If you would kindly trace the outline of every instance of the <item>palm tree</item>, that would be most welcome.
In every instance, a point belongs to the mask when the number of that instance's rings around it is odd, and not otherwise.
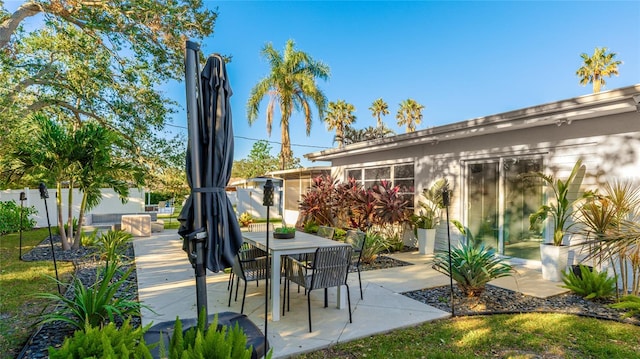
[[[285,165],[292,162],[293,156],[291,149],[289,130],[289,122],[294,109],[303,110],[306,127],[306,135],[310,135],[312,116],[310,101],[314,103],[318,110],[320,118],[323,118],[323,112],[327,102],[324,93],[317,87],[316,78],[327,80],[330,74],[330,69],[326,64],[314,60],[306,53],[294,49],[295,42],[291,39],[287,41],[283,55],[274,49],[271,43],[267,44],[262,50],[262,54],[270,64],[270,74],[255,85],[252,89],[247,105],[247,115],[250,126],[257,119],[260,103],[268,93],[270,97],[266,112],[267,132],[270,137],[272,125],[274,108],[278,104],[281,115],[281,150],[280,155],[281,169],[285,169]]]
[[[372,111],[372,116],[377,119],[377,127],[382,127],[383,125],[381,117],[385,115],[389,114],[388,107],[387,103],[381,98],[378,98],[373,102],[371,108],[370,106],[369,110]]]
[[[397,122],[399,126],[405,125],[407,133],[415,131],[416,125],[420,124],[423,117],[422,111],[425,107],[412,99],[408,99],[400,102],[400,107],[396,115]]]
[[[350,126],[345,126],[343,135],[339,138],[336,134],[336,141],[342,141],[344,145],[347,145],[359,142],[368,141],[391,136],[396,134],[392,130],[384,126],[384,123],[382,127],[377,127],[369,126],[363,129],[356,129]]]
[[[338,143],[339,147],[343,147],[343,142],[342,140],[345,127],[350,125],[356,120],[356,116],[352,113],[355,111],[355,107],[351,104],[347,103],[343,100],[339,100],[336,102],[329,102],[328,111],[324,119],[328,126],[328,130],[335,130],[336,134],[335,139]]]
[[[589,83],[593,83],[593,93],[599,93],[602,85],[603,87],[606,83],[604,77],[607,76],[618,75],[618,65],[622,65],[621,61],[614,60],[616,53],[611,52],[607,53],[607,47],[599,48],[595,47],[594,53],[591,57],[587,54],[583,53],[580,55],[583,60],[583,66],[576,71],[576,75],[580,77],[580,84],[584,86]]]

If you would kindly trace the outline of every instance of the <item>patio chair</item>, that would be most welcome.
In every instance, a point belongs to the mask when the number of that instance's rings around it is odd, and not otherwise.
[[[345,242],[351,245],[353,249],[353,254],[350,268],[348,269],[351,271],[357,271],[358,275],[359,285],[360,289],[361,299],[363,299],[363,294],[360,268],[362,255],[365,248],[366,239],[366,235],[364,232],[357,230],[348,230],[345,237]]]
[[[290,292],[288,283],[293,282],[302,286],[307,290],[308,317],[309,323],[309,331],[312,332],[311,308],[311,291],[315,289],[324,289],[324,308],[328,306],[327,288],[346,286],[347,292],[347,296],[349,308],[349,319],[352,324],[351,306],[349,288],[347,281],[349,267],[351,262],[352,248],[348,246],[332,246],[330,247],[321,247],[316,250],[311,266],[290,257],[287,258],[287,274],[284,289],[285,293],[283,296],[283,311],[284,313],[285,302],[290,303]],[[288,304],[286,309],[289,310]]]
[[[236,277],[236,288],[235,301],[237,301],[240,278],[245,282],[242,300],[241,313],[243,313],[247,288],[247,282],[252,281],[256,281],[256,286],[259,280],[266,279],[269,274],[267,270],[268,257],[265,252],[255,247],[245,243],[237,254],[232,268],[228,287],[229,291],[229,297],[228,306],[231,306],[231,300],[233,289],[233,278]]]
[[[250,223],[248,226],[247,230],[250,232],[266,232],[268,228],[268,230],[272,232],[274,229],[273,223],[269,223],[269,225],[267,228],[267,223],[265,222],[263,223]]]
[[[318,228],[317,235],[328,239],[333,239],[333,237],[335,230],[333,227],[325,226],[319,226]]]

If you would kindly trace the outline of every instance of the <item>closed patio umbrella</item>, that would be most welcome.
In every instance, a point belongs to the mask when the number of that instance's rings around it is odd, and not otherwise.
[[[229,99],[232,93],[228,80],[225,64],[221,56],[213,55],[209,57],[202,72],[198,75],[199,67],[198,61],[199,45],[187,41],[186,64],[187,111],[189,135],[186,164],[187,175],[191,192],[178,218],[180,225],[178,232],[184,239],[183,247],[195,269],[198,316],[203,309],[207,315],[206,269],[216,272],[232,266],[234,258],[242,244],[243,240],[233,207],[226,194],[225,188],[230,178],[233,159],[233,138],[232,119]]]

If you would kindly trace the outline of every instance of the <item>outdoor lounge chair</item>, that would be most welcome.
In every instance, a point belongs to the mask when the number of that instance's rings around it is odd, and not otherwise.
[[[235,301],[237,301],[240,278],[245,282],[242,300],[241,313],[243,313],[246,295],[247,286],[247,282],[255,280],[257,285],[259,280],[266,279],[269,274],[267,271],[268,256],[266,256],[265,252],[257,248],[245,243],[237,255],[231,270],[229,287],[229,299],[228,306],[231,306],[231,300],[233,289],[233,278],[236,277],[236,288]]]
[[[345,242],[351,245],[353,249],[353,253],[351,265],[349,269],[351,271],[357,271],[360,289],[361,299],[363,299],[363,294],[360,269],[362,255],[365,248],[366,239],[366,235],[364,232],[356,230],[350,230],[346,232]]]
[[[310,266],[291,257],[287,257],[287,274],[284,288],[283,303],[283,310],[284,312],[285,302],[290,303],[290,293],[288,283],[293,282],[304,287],[307,291],[307,296],[309,327],[309,331],[312,332],[311,309],[311,291],[315,289],[324,289],[324,308],[328,306],[327,288],[346,286],[349,311],[349,319],[352,324],[351,307],[349,289],[347,281],[349,267],[351,262],[352,250],[351,246],[333,246],[331,247],[320,247],[316,251]]]

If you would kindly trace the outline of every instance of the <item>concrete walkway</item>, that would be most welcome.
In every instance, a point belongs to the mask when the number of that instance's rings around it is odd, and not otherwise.
[[[306,297],[292,288],[291,293],[291,311],[282,316],[279,322],[268,322],[268,339],[274,351],[273,358],[286,358],[339,343],[443,318],[448,318],[450,314],[406,297],[400,293],[449,284],[449,278],[431,269],[432,257],[415,253],[395,253],[394,258],[413,263],[415,265],[362,272],[364,299],[360,299],[357,274],[349,276],[353,323],[349,323],[348,311],[336,309],[336,291],[329,290],[329,308],[323,308],[323,291],[312,292],[312,313],[313,333],[308,332],[307,305]],[[184,319],[197,317],[195,280],[194,271],[182,249],[182,239],[172,230],[134,239],[139,292],[139,300],[155,311],[142,310],[142,325],[172,321],[179,317]],[[565,292],[558,284],[542,280],[540,271],[518,267],[518,274],[514,277],[498,279],[490,284],[522,292],[529,295],[544,297]],[[231,311],[240,312],[242,292],[236,302],[232,300],[231,307],[227,306],[229,293],[227,289],[228,274],[208,272],[207,283],[208,313]],[[253,282],[249,284],[244,312],[264,332],[264,283],[257,287]]]

